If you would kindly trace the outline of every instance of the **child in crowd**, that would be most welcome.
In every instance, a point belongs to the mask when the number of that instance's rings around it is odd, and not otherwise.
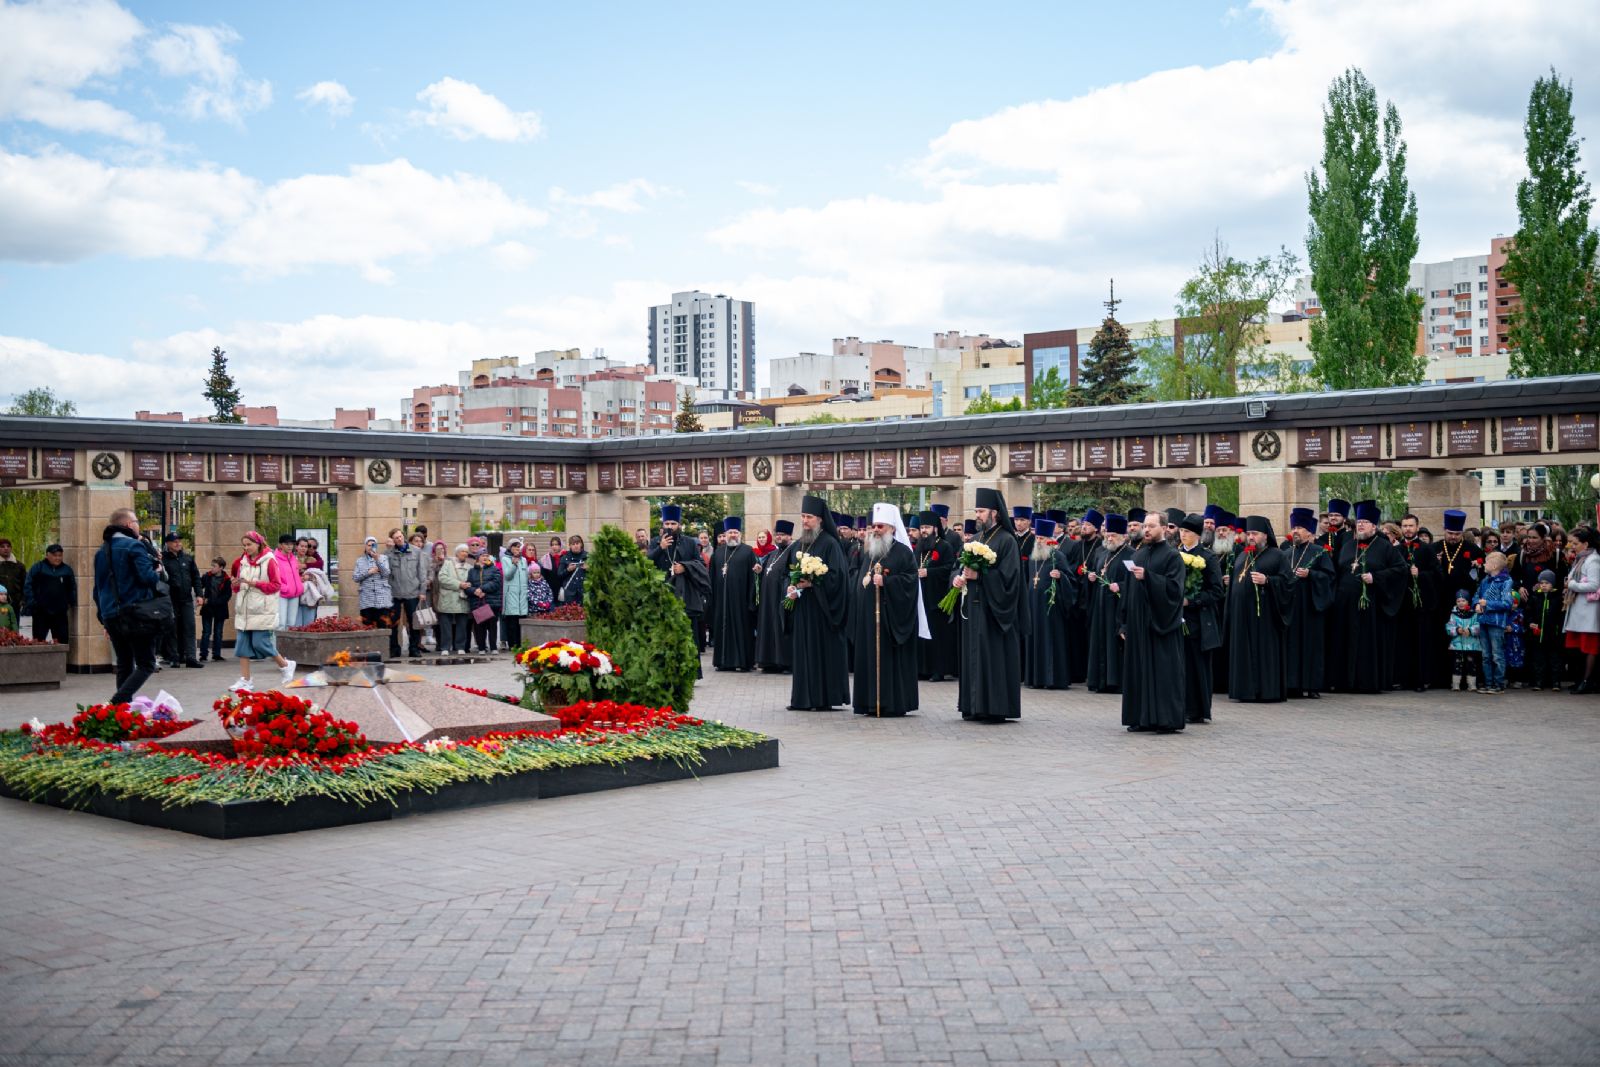
[[[1450,648],[1454,657],[1452,688],[1464,691],[1476,688],[1479,671],[1480,642],[1479,637],[1480,626],[1478,617],[1473,608],[1469,591],[1462,589],[1458,593],[1454,612],[1446,620],[1446,630],[1450,637]]]
[[[19,622],[15,607],[9,602],[9,594],[4,588],[0,588],[0,629],[15,631],[19,630]]]
[[[1475,594],[1475,610],[1479,620],[1479,640],[1482,657],[1482,670],[1478,692],[1494,695],[1505,692],[1505,629],[1515,608],[1511,579],[1507,572],[1508,558],[1503,552],[1490,552],[1484,562],[1485,576],[1481,579]]]
[[[198,659],[220,661],[224,627],[230,612],[229,607],[232,594],[232,585],[225,558],[219,556],[213,558],[209,569],[201,576],[200,589],[201,631],[198,648]]]
[[[1527,645],[1531,688],[1536,691],[1547,689],[1560,693],[1564,653],[1563,608],[1561,593],[1555,588],[1556,576],[1552,570],[1543,570],[1538,575],[1537,582],[1523,610],[1526,626],[1525,640]]]

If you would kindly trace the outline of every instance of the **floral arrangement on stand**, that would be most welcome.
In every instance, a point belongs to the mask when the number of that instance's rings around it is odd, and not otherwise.
[[[11,629],[0,627],[0,648],[33,646],[44,643],[35,640]]]
[[[964,546],[956,563],[958,567],[970,569],[980,574],[993,566],[998,558],[994,550],[982,542],[974,541]],[[952,617],[958,606],[966,597],[966,586],[953,587],[942,597],[938,604],[939,609]]]
[[[586,621],[586,613],[582,604],[570,603],[556,605],[549,611],[536,616],[538,621],[550,621],[554,622],[563,621],[575,622]]]
[[[305,633],[341,633],[369,631],[376,627],[359,617],[339,616],[327,616],[309,624],[287,628],[290,632]]]
[[[593,644],[559,640],[520,650],[514,658],[524,682],[523,707],[558,708],[595,699],[618,688],[621,683],[621,672],[607,652],[597,649]]]

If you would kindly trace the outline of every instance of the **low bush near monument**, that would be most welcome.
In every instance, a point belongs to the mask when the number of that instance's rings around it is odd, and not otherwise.
[[[584,596],[588,639],[611,653],[626,671],[618,696],[626,701],[648,706],[666,705],[681,709],[690,707],[699,668],[699,656],[684,608],[661,572],[640,550],[630,534],[610,524],[597,533],[592,544]]]

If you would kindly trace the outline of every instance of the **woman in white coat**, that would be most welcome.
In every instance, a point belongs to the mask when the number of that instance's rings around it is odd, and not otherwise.
[[[1590,527],[1578,527],[1570,535],[1580,546],[1580,551],[1567,575],[1566,586],[1568,605],[1565,621],[1565,642],[1568,649],[1577,651],[1581,657],[1581,681],[1570,691],[1576,694],[1593,693],[1600,689],[1595,678],[1595,663],[1600,651],[1600,554],[1596,550],[1600,536]]]

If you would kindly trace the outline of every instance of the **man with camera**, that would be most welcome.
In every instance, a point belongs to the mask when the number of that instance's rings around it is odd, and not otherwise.
[[[681,507],[664,503],[661,510],[662,533],[650,552],[651,561],[661,570],[667,573],[669,585],[683,604],[697,638],[700,652],[704,651],[702,622],[710,592],[710,581],[708,567],[694,538],[684,536],[681,525]]]

